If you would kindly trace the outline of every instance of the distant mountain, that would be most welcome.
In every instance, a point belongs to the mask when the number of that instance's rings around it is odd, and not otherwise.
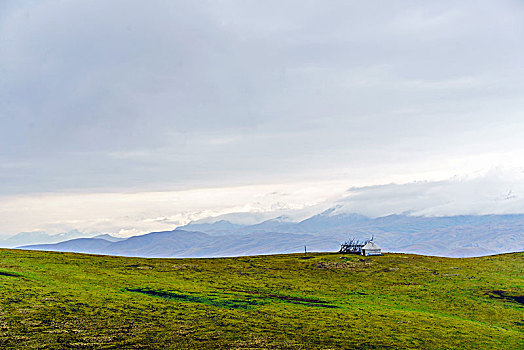
[[[332,208],[300,222],[293,222],[288,216],[281,216],[251,225],[246,225],[234,224],[228,221],[222,220],[213,223],[197,224],[190,223],[177,229],[192,230],[212,234],[247,234],[261,232],[277,232],[296,233],[317,234],[322,235],[343,231],[350,227],[368,222],[373,220],[365,216],[357,214],[335,213],[336,208]]]
[[[288,216],[280,216],[273,219],[266,220],[258,224],[247,226],[242,228],[243,233],[271,232],[277,232],[296,233],[301,231],[296,230],[297,224],[291,220]]]
[[[240,230],[248,225],[234,224],[226,220],[220,220],[212,223],[190,223],[184,226],[182,226],[176,229],[177,230],[191,231],[195,231],[204,232],[213,235],[220,235],[229,234],[240,231]]]
[[[23,245],[36,244],[44,244],[55,243],[67,240],[83,237],[89,236],[90,235],[76,230],[73,230],[68,232],[50,235],[45,232],[41,231],[27,232],[22,232],[15,235],[4,240],[0,240],[0,247],[10,248],[19,246]]]
[[[143,257],[217,257],[300,252],[307,246],[309,251],[333,251],[339,249],[339,243],[334,240],[310,235],[267,232],[255,234],[238,235],[213,236],[200,232],[191,232],[178,229],[173,231],[157,232],[136,236],[117,242],[110,242],[103,239],[92,238],[76,239],[55,244],[35,245],[19,247],[22,249],[57,251],[63,251],[83,253],[117,255]]]
[[[320,234],[324,234],[334,231],[332,230],[340,231],[340,229],[346,229],[350,227],[360,226],[368,223],[373,220],[363,215],[355,214],[351,214],[343,213],[339,214],[335,213],[335,208],[332,208],[302,221],[297,224],[297,227],[303,232],[315,233]]]
[[[129,256],[146,257],[172,257],[185,256],[185,252],[189,251],[202,244],[204,244],[212,237],[207,234],[199,232],[191,232],[180,230],[173,230],[175,231],[155,232],[138,236],[134,236],[122,241],[111,244],[106,251],[108,254]]]
[[[476,256],[524,250],[524,214],[502,215],[469,215],[442,217],[426,217],[403,215],[392,215],[376,218],[371,218],[357,214],[339,212],[338,208],[332,208],[299,222],[292,222],[287,218],[277,218],[254,225],[244,225],[240,228],[232,227],[229,232],[223,227],[222,234],[249,234],[267,232],[275,232],[301,234],[305,234],[328,237],[337,241],[341,241],[352,238],[361,239],[368,239],[372,237],[384,250],[402,252],[459,257]],[[207,233],[213,233],[213,225],[208,223],[206,227],[200,227],[201,231]]]
[[[441,217],[420,217],[405,215],[392,215],[376,218],[370,218],[356,214],[340,213],[334,208],[299,222],[292,222],[288,217],[280,217],[252,225],[240,225],[223,220],[212,223],[194,223],[171,231],[151,233],[122,240],[100,236],[91,239],[75,240],[54,244],[25,246],[26,249],[38,249],[146,257],[202,257],[301,252],[306,244],[309,250],[324,251],[337,251],[341,242],[351,238],[362,240],[374,237],[374,241],[385,251],[400,252],[457,257],[475,256],[509,252],[524,251],[524,214],[508,215],[461,216]]]
[[[100,239],[104,239],[104,240],[112,242],[116,242],[121,241],[126,239],[128,238],[123,238],[117,237],[107,234],[100,234],[93,237],[92,238]]]
[[[107,251],[111,254],[118,255],[149,257],[212,257],[280,253],[289,253],[303,251],[304,245],[308,245],[310,250],[322,251],[338,249],[338,243],[334,241],[315,236],[265,232],[258,234],[214,236],[199,232],[191,232],[179,230],[152,233],[141,236],[132,237],[124,241],[112,244]]]
[[[53,251],[68,252],[85,253],[104,254],[104,249],[114,243],[103,239],[91,238],[79,238],[58,243],[52,244],[30,245],[21,247],[19,248],[31,250]]]

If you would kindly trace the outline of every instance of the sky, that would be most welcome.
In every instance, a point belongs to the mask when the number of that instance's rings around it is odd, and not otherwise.
[[[120,1],[84,0],[12,1],[0,1],[0,237],[33,230],[60,232],[73,229],[127,235],[172,228],[192,220],[238,212],[253,213],[258,218],[284,213],[300,217],[341,202],[346,210],[374,216],[405,212],[421,215],[443,215],[524,212],[519,192],[524,189],[524,2],[520,1],[319,1]]]

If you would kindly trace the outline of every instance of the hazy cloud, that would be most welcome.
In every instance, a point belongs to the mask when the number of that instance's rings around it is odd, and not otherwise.
[[[418,216],[443,216],[466,215],[501,214],[524,213],[524,169],[512,169],[511,171],[502,169],[494,169],[486,173],[475,176],[455,177],[451,179],[442,181],[420,181],[403,184],[388,184],[353,188],[349,189],[347,195],[335,202],[339,207],[338,211],[347,212],[356,212],[375,217],[393,214],[406,214]]]
[[[405,183],[356,187],[344,190],[344,183],[334,181],[264,185],[223,188],[211,188],[181,191],[118,193],[83,193],[32,195],[5,197],[0,203],[0,232],[6,236],[21,231],[39,230],[55,233],[77,229],[83,232],[101,232],[127,236],[155,231],[170,230],[192,221],[211,222],[223,219],[238,223],[254,223],[284,215],[297,222],[330,208],[338,208],[335,212],[356,213],[374,217],[397,214],[433,216],[524,213],[524,169],[494,169],[486,173],[435,181],[418,181]]]
[[[342,188],[389,183],[408,183],[416,179],[430,182],[500,166],[523,167],[524,133],[524,66],[524,4],[520,1],[365,1],[122,1],[54,1],[2,1],[0,12],[0,195],[9,196],[70,192],[79,193],[180,191],[194,189],[324,181],[336,181]],[[461,206],[469,206],[472,212],[480,210],[474,190]]]
[[[521,63],[524,19],[523,4],[517,1],[443,1],[422,4],[416,1],[390,2],[337,1],[317,2],[241,2],[137,1],[29,2],[5,2],[0,24],[1,115],[0,156],[3,163],[33,164],[22,171],[12,167],[1,175],[3,193],[64,190],[88,188],[198,186],[207,183],[226,185],[252,181],[281,181],[282,177],[318,178],[337,169],[359,169],[361,179],[371,173],[370,164],[381,164],[387,173],[399,161],[406,167],[428,158],[463,157],[499,150],[500,137],[522,149],[523,68]]]

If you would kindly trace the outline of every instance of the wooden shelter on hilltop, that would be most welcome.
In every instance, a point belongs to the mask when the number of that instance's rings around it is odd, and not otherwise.
[[[339,253],[349,253],[358,254],[366,256],[378,255],[382,255],[380,247],[374,242],[372,237],[372,239],[365,241],[360,241],[353,239],[347,241],[343,244],[341,246]]]

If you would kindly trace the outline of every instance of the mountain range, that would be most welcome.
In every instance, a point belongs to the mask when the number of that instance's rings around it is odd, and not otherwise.
[[[318,251],[333,251],[339,248],[339,243],[335,240],[324,237],[302,234],[297,234],[270,232],[253,233],[242,235],[232,235],[214,236],[201,232],[178,230],[157,232],[128,238],[124,240],[113,242],[98,238],[80,238],[54,244],[31,245],[19,247],[23,249],[85,253],[157,258],[166,257],[216,257],[286,253],[304,251],[305,246],[314,247]]]
[[[10,248],[17,247],[22,245],[35,244],[50,244],[83,237],[91,237],[97,234],[88,234],[81,232],[77,230],[72,230],[72,231],[51,235],[43,231],[21,232],[4,240],[0,240],[0,247]]]
[[[362,240],[371,238],[386,251],[457,257],[477,256],[524,250],[524,214],[502,215],[428,217],[401,215],[392,215],[376,218],[371,218],[356,214],[338,213],[337,208],[333,208],[299,222],[294,222],[286,217],[279,217],[251,225],[244,225],[222,220],[211,223],[194,222],[171,231],[157,232],[126,238],[118,238],[108,235],[101,235],[89,238],[75,238],[56,243],[21,245],[22,249],[46,250],[145,257],[212,257],[301,252],[306,245],[309,251],[337,251],[341,242],[353,238]]]

